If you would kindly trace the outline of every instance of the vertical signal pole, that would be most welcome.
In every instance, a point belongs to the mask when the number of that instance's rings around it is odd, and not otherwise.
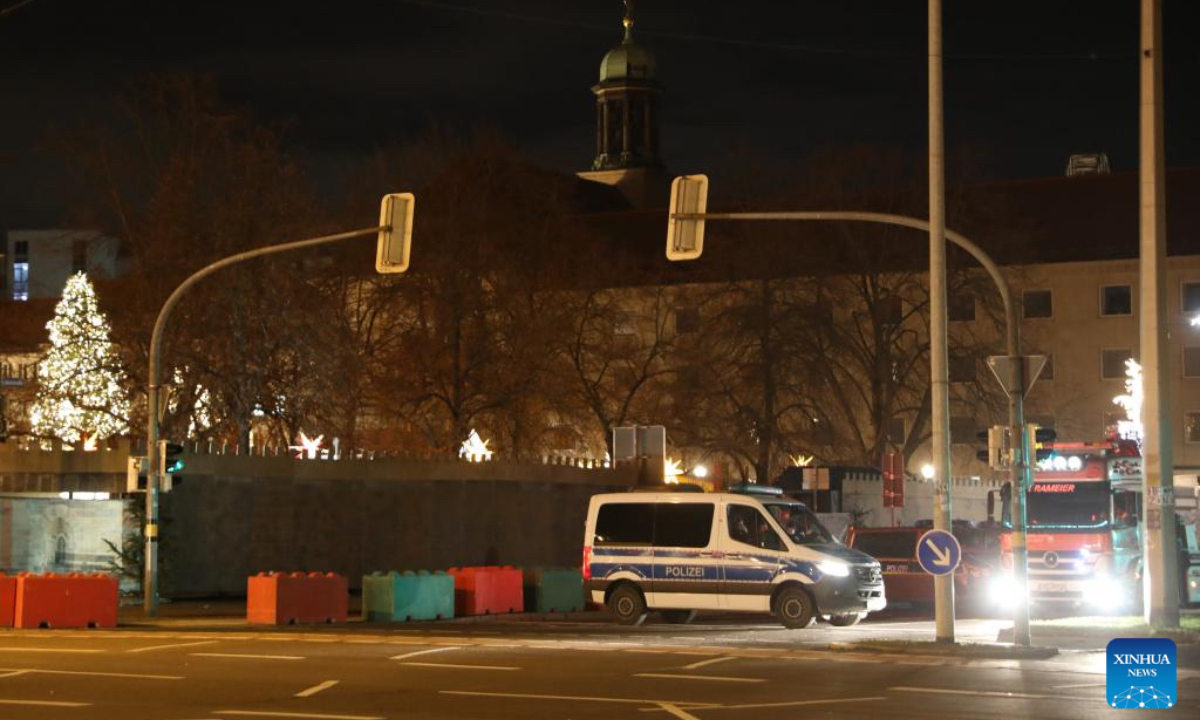
[[[1153,627],[1179,627],[1180,618],[1177,590],[1177,570],[1172,443],[1168,392],[1162,367],[1167,354],[1164,319],[1165,303],[1165,175],[1164,170],[1161,0],[1141,0],[1140,110],[1140,346],[1144,388],[1142,415],[1143,432],[1145,523],[1143,528],[1144,608],[1146,621]]]
[[[935,492],[934,527],[946,531],[952,530],[951,499],[951,466],[949,448],[949,412],[945,216],[944,179],[944,137],[943,120],[941,0],[928,0],[928,89],[930,257],[930,334],[932,418],[932,464],[935,469]],[[952,574],[934,577],[935,598],[936,641],[954,643],[954,599]]]

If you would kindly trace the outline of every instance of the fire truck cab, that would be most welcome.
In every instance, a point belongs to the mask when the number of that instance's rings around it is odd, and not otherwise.
[[[1141,601],[1141,549],[1139,521],[1142,516],[1142,460],[1135,442],[1116,440],[1099,443],[1055,443],[1055,455],[1038,463],[1026,500],[1029,595],[1032,603],[1085,606],[1091,611],[1133,611]],[[1013,557],[1012,553],[1011,488],[1006,484],[1001,491],[1003,532],[1001,536],[1002,571],[995,577],[990,591],[999,604],[1010,604],[1016,598],[1012,579]]]

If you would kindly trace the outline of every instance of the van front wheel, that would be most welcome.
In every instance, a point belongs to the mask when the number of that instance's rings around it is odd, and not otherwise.
[[[640,591],[631,584],[622,584],[612,591],[608,600],[608,608],[618,623],[625,625],[640,625],[645,620],[647,613],[645,600]]]
[[[780,623],[791,629],[801,629],[809,627],[813,623],[815,616],[815,607],[811,596],[804,590],[798,587],[789,587],[782,590],[775,599],[775,614]]]

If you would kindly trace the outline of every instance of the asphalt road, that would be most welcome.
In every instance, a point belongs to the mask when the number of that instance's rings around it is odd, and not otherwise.
[[[1074,650],[1045,661],[965,660],[960,658],[828,651],[817,644],[882,636],[928,639],[933,631],[928,621],[878,622],[847,629],[829,627],[792,632],[765,622],[708,620],[688,626],[655,624],[625,629],[604,622],[528,621],[285,629],[260,632],[210,619],[161,629],[0,632],[0,718],[91,720],[267,720],[271,718],[324,720],[497,718],[577,720],[627,718],[713,720],[812,718],[1087,718],[1116,712],[1104,704],[1104,652]],[[1179,677],[1181,716],[1200,710],[1200,658],[1181,647]],[[959,640],[995,640],[996,621],[959,621]]]

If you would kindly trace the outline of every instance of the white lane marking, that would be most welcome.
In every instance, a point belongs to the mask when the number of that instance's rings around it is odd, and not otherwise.
[[[12,671],[22,673],[29,673],[97,677],[109,677],[135,679],[170,680],[184,680],[184,676],[176,676],[145,674],[138,674],[92,671],[77,671],[25,668],[0,668],[0,672],[7,672]]]
[[[100,649],[80,649],[58,648],[22,647],[0,647],[0,652],[26,652],[35,653],[39,652],[54,653],[68,653],[91,654],[105,652]]]
[[[1077,684],[1057,685],[1051,687],[1053,689],[1068,689],[1083,688],[1106,687],[1107,683],[1081,683]]]
[[[244,659],[302,660],[306,658],[302,656],[278,655],[250,654],[226,653],[191,653],[188,655],[199,657],[229,658]]]
[[[261,717],[306,718],[314,720],[386,720],[378,716],[351,715],[339,714],[328,714],[285,712],[239,710],[215,710],[212,714],[219,715],[254,716]]]
[[[25,674],[29,672],[28,670],[15,670],[6,672],[0,674],[0,678],[4,678],[18,676]]]
[[[391,657],[390,660],[401,660],[412,657],[433,653],[445,652],[445,651],[457,649],[456,646],[449,646],[447,647],[440,647],[416,651],[411,652]]]
[[[295,694],[295,697],[302,698],[311,696],[330,688],[338,684],[339,680],[328,680]]]
[[[1043,699],[1089,701],[1107,704],[1105,697],[1093,698],[1067,697],[1052,695],[1017,693],[1003,691],[978,691],[953,689],[898,686],[888,688],[889,691],[913,692],[939,694],[1019,699]]]
[[[721,705],[705,706],[692,709],[719,710],[758,709],[792,707],[803,706],[878,701],[883,701],[889,698],[882,696],[871,696],[873,697],[849,698],[838,698],[819,700],[788,701],[769,703],[758,703],[731,705]],[[657,712],[659,708],[642,708],[642,712]]]
[[[731,656],[722,656],[718,657],[712,658],[682,666],[682,669],[692,670],[718,663],[736,659]]]
[[[599,702],[648,705],[656,705],[666,702],[677,707],[700,708],[719,707],[712,705],[687,701],[666,701],[649,699],[559,695],[473,691],[440,690],[439,694],[467,696],[524,699],[558,700]]]
[[[169,649],[216,644],[218,640],[201,641],[173,644],[150,646],[131,649],[126,651],[128,653],[138,653]]]
[[[634,677],[662,679],[671,679],[694,680],[723,682],[760,683],[767,680],[760,678],[734,677],[701,675],[670,674],[666,673],[636,673]]]
[[[8,699],[0,699],[0,705],[22,705],[37,706],[60,707],[83,707],[90,706],[90,703],[75,702],[57,701],[16,700]]]
[[[515,671],[523,669],[515,666],[477,665],[414,662],[403,662],[402,665],[409,666],[435,668],[458,669],[486,670],[509,671]]]
[[[658,705],[661,709],[681,720],[701,720],[698,717],[681,709],[673,704],[660,702]]]

